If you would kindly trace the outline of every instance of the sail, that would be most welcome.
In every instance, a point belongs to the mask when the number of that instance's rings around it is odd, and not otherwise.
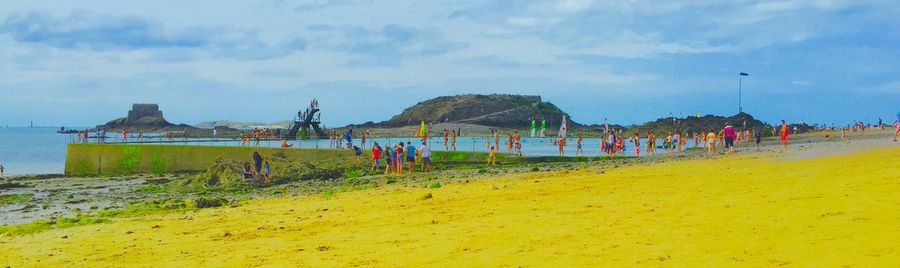
[[[559,132],[559,136],[565,138],[567,134],[566,132],[567,130],[567,122],[566,117],[567,116],[563,115],[561,124]]]

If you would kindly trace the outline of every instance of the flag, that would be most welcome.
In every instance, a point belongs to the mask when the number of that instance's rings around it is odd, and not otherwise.
[[[740,72],[739,75],[742,76],[749,76],[749,74],[748,73]]]
[[[566,117],[567,116],[563,115],[559,133],[559,136],[565,138],[566,136],[567,126],[567,122]]]

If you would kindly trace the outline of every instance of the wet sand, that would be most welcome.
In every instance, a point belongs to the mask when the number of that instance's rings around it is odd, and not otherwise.
[[[148,216],[107,223],[47,231],[32,235],[0,238],[0,260],[13,267],[31,265],[141,266],[145,265],[192,266],[198,265],[240,267],[265,265],[304,266],[585,266],[785,266],[876,266],[900,262],[896,241],[900,241],[899,194],[900,144],[888,140],[854,141],[847,143],[803,143],[799,136],[791,151],[780,154],[778,145],[769,145],[760,153],[747,153],[707,160],[689,156],[659,163],[617,167],[584,167],[575,170],[487,176],[477,180],[449,180],[439,188],[398,185],[327,195],[257,199],[241,207],[208,209],[192,212]]]

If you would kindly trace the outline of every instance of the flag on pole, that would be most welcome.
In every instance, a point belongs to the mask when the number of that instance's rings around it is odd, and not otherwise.
[[[567,122],[565,114],[564,116],[563,114],[561,126],[560,127],[559,136],[565,138],[566,136],[567,126]]]

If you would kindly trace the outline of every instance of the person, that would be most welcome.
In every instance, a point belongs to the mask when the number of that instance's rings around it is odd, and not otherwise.
[[[898,112],[897,115],[897,120],[894,121],[895,132],[893,135],[892,139],[895,143],[897,140],[898,134],[900,134],[900,112]]]
[[[780,140],[781,140],[783,144],[783,148],[782,152],[786,151],[788,145],[789,127],[784,120],[780,120],[782,121],[780,136]]]
[[[449,151],[448,138],[449,140],[449,133],[447,129],[444,129],[443,132],[443,142],[445,149],[445,151]]]
[[[267,185],[270,181],[270,166],[268,162],[269,161],[265,161],[264,166],[264,170],[263,177]]]
[[[394,155],[393,153],[394,149],[390,147],[390,144],[389,144],[385,146],[384,150],[386,155],[385,154],[386,164],[385,173],[386,175],[390,173],[391,169],[395,168],[394,167],[394,163],[393,159]]]
[[[715,152],[715,150],[717,139],[716,133],[712,130],[711,130],[707,133],[706,138],[706,140],[708,148],[707,154],[708,158],[712,156]]]
[[[651,155],[655,155],[656,145],[656,138],[655,134],[651,131],[652,132],[648,132],[647,143],[647,152],[648,156]]]
[[[127,139],[128,135],[127,129],[122,128],[124,129],[122,129],[123,142],[126,143],[127,143]]]
[[[614,131],[610,131],[605,145],[606,151],[608,158],[614,157],[616,152],[615,144],[617,140]]]
[[[512,134],[507,134],[507,143],[506,141],[507,149],[508,153],[512,153],[514,143]]]
[[[566,139],[561,135],[559,135],[557,145],[558,143],[559,156],[564,156],[564,148],[566,143]]]
[[[681,140],[680,133],[676,131],[672,136],[673,148],[674,151],[680,153],[681,151]]]
[[[579,134],[576,143],[576,156],[581,156],[583,153],[582,145],[582,141],[583,139],[581,134]]]
[[[354,145],[351,149],[354,151],[355,157],[355,161],[358,162],[361,160],[362,153],[362,149],[359,147]]]
[[[492,146],[489,150],[488,156],[486,161],[488,166],[495,165],[495,148]]]
[[[361,135],[361,143],[362,149],[365,149],[366,147],[366,140],[367,136],[366,132],[363,132]]]
[[[398,174],[403,174],[403,159],[405,154],[404,153],[404,145],[401,141],[399,144],[395,146],[394,150],[394,154],[395,172]]]
[[[728,123],[727,122],[725,127],[724,127],[722,131],[724,136],[724,145],[725,143],[726,154],[734,152],[734,144],[736,136],[735,130],[733,126],[732,126]]]
[[[378,143],[374,141],[372,149],[372,154],[373,162],[372,171],[377,171],[379,167],[379,161],[381,157],[381,149]]]
[[[514,130],[513,138],[514,140],[516,153],[520,156],[522,155],[522,150],[521,152],[522,147],[521,142],[521,136],[518,132],[517,129],[515,132]]]
[[[254,163],[255,173],[254,172],[255,175],[259,175],[262,168],[263,160],[262,156],[256,151],[255,150],[252,154],[252,159]]]
[[[250,165],[248,162],[244,162],[244,167],[242,171],[242,176],[243,174],[244,178],[248,180],[252,178],[253,177],[253,173]]]
[[[671,153],[674,150],[672,142],[673,141],[673,137],[671,132],[670,131],[664,140],[664,147],[666,150],[666,151]]]
[[[754,136],[757,149],[758,152],[760,149],[760,145],[762,137],[761,131],[759,130],[755,130]]]
[[[421,156],[422,168],[422,172],[428,172],[431,164],[431,152],[428,146],[427,147],[427,142],[422,142],[422,143],[419,149]]]
[[[5,168],[1,163],[0,166],[0,177],[2,177],[4,172],[5,172]]]
[[[452,151],[456,151],[456,140],[457,134],[456,130],[452,130],[451,135],[451,145]]]
[[[635,154],[636,156],[640,156],[640,152],[641,150],[640,148],[641,144],[640,137],[636,131],[632,138],[632,141],[635,148]]]
[[[281,148],[288,148],[292,147],[292,144],[289,144],[287,140],[285,139],[283,139],[281,144]]]
[[[348,128],[344,135],[344,137],[346,140],[347,141],[346,146],[348,148],[352,148],[353,144],[352,143],[352,130]]]
[[[407,147],[405,148],[406,156],[406,160],[408,163],[408,170],[413,173],[416,160],[416,147],[412,145],[410,141],[407,141]]]

